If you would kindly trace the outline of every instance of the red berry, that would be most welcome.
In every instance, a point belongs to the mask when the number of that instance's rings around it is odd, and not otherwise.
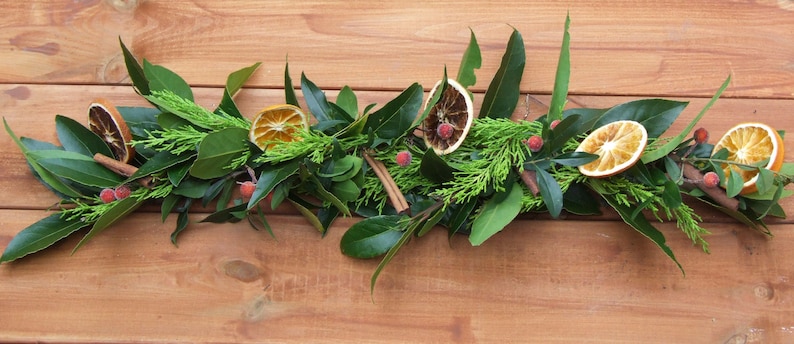
[[[241,196],[245,199],[250,199],[253,194],[256,188],[256,184],[251,181],[246,181],[240,184],[240,190]]]
[[[534,135],[533,134],[526,142],[527,145],[532,152],[539,152],[542,148],[544,143],[542,138],[540,136]]]
[[[412,156],[410,152],[408,151],[401,151],[399,152],[398,152],[395,158],[397,164],[402,167],[407,167],[405,166],[411,165],[410,164],[412,160]]]
[[[554,130],[553,129],[562,121],[558,119],[553,121],[550,124],[550,129]]]
[[[117,187],[114,192],[115,199],[124,199],[130,196],[131,192],[131,189],[126,185],[122,185],[118,187]]]
[[[707,142],[709,138],[709,134],[707,130],[706,129],[701,127],[695,131],[693,135],[694,139],[697,144],[703,144]]]
[[[448,123],[442,123],[438,125],[437,129],[437,133],[440,138],[444,140],[447,140],[452,137],[452,136],[454,132],[454,127],[452,124]]]
[[[705,186],[709,188],[713,188],[719,185],[720,181],[718,174],[712,171],[711,171],[704,174],[703,179],[704,186]]]
[[[102,190],[101,191],[99,196],[103,203],[109,203],[115,201],[115,199],[114,190],[110,188],[106,188]]]

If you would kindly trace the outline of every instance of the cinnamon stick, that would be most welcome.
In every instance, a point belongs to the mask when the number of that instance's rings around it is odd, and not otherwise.
[[[540,191],[537,182],[537,175],[535,171],[529,170],[525,170],[519,175],[524,183],[529,189],[534,196],[538,195]]]
[[[709,196],[718,204],[726,208],[733,210],[738,210],[739,202],[737,199],[728,197],[724,189],[717,187],[707,187],[702,183],[703,175],[696,167],[688,163],[683,163],[682,166],[684,177],[690,180],[701,182],[692,183]]]
[[[107,156],[100,153],[96,153],[93,157],[94,161],[95,161],[119,175],[126,177],[132,176],[138,169],[137,167],[130,165]],[[145,176],[138,180],[141,185],[147,188],[151,188],[153,185],[153,178],[150,176]]]
[[[389,198],[392,204],[398,213],[406,213],[410,208],[404,196],[396,184],[383,163],[377,160],[376,160],[366,153],[362,153],[363,157],[372,168],[376,175],[382,182]]]

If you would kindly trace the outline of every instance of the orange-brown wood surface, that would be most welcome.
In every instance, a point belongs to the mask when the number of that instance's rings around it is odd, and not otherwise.
[[[371,299],[368,281],[379,261],[350,259],[339,252],[339,238],[358,218],[339,219],[324,238],[293,209],[285,205],[268,215],[276,238],[242,224],[191,224],[175,247],[169,241],[176,217],[161,222],[155,207],[143,209],[99,235],[73,255],[69,254],[80,238],[73,236],[45,251],[0,266],[0,342],[403,342],[794,343],[794,223],[788,220],[772,220],[770,239],[701,206],[712,254],[704,253],[671,223],[658,224],[686,272],[686,276],[648,240],[622,223],[615,214],[551,220],[543,216],[522,217],[480,247],[472,247],[461,234],[449,240],[441,228],[408,244],[382,273]],[[786,0],[729,1],[717,0],[558,2],[424,1],[33,1],[0,2],[0,113],[17,134],[55,143],[54,115],[61,114],[84,122],[86,105],[94,98],[104,97],[119,105],[147,105],[130,87],[118,42],[121,37],[135,54],[176,71],[195,87],[197,102],[208,107],[218,103],[227,73],[260,61],[264,63],[236,100],[248,116],[262,107],[283,101],[283,69],[288,58],[294,81],[303,72],[331,95],[347,84],[357,91],[361,103],[385,103],[414,81],[428,88],[441,76],[445,65],[454,74],[473,29],[483,52],[483,63],[475,89],[475,105],[497,68],[512,28],[522,33],[528,58],[521,90],[530,95],[528,104],[522,99],[513,117],[538,116],[547,111],[566,13],[570,13],[572,70],[569,107],[605,107],[644,97],[661,97],[692,102],[669,133],[677,134],[700,110],[729,74],[733,80],[724,95],[701,122],[715,137],[739,122],[755,120],[792,132],[791,110],[794,106],[794,2]],[[36,181],[9,135],[0,133],[0,247],[4,248],[15,234],[44,216],[58,199]],[[784,210],[794,213],[794,201],[783,201]],[[205,216],[199,208],[191,218],[194,222]],[[794,148],[794,136],[786,135],[785,144]],[[794,152],[787,150],[786,161],[794,161]]]

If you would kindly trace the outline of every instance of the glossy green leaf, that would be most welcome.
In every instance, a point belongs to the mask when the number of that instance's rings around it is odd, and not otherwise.
[[[192,91],[188,83],[177,74],[163,66],[152,64],[144,58],[143,63],[143,71],[149,83],[149,87],[151,91],[161,91],[168,90],[181,97],[191,101],[194,100]]]
[[[323,233],[326,231],[326,227],[322,223],[316,214],[302,204],[293,200],[294,199],[287,198],[290,202],[304,217],[312,226],[320,232]]]
[[[58,150],[41,150],[29,152],[30,157],[36,161],[40,166],[50,172],[54,175],[77,183],[88,187],[105,188],[118,186],[122,183],[123,178],[93,160],[93,158],[78,153]]]
[[[515,29],[510,37],[500,65],[489,86],[484,96],[481,107],[479,117],[502,118],[510,118],[517,104],[520,94],[520,84],[526,60],[523,39],[520,33]]]
[[[645,152],[640,160],[646,164],[657,160],[669,154],[682,142],[689,136],[689,134],[698,122],[717,100],[727,87],[730,84],[731,76],[729,75],[720,88],[706,105],[692,121],[688,124],[686,128],[677,135],[673,137],[665,144],[651,151]]]
[[[29,254],[37,252],[50,246],[80,229],[91,224],[83,222],[79,219],[67,220],[62,217],[60,213],[55,213],[32,224],[21,231],[9,242],[0,258],[0,263],[12,261],[25,256]]]
[[[676,162],[669,156],[665,156],[663,161],[664,163],[665,169],[667,173],[672,180],[677,182],[677,181],[681,180],[682,176],[682,171],[677,162]]]
[[[345,85],[340,91],[337,96],[336,104],[343,110],[352,118],[358,118],[358,107],[357,98],[355,94],[349,86]]]
[[[414,127],[421,125],[424,120],[429,114],[429,113],[439,101],[441,97],[445,92],[448,85],[448,79],[446,67],[444,69],[443,77],[439,80],[438,86],[433,86],[436,90],[433,95],[433,97],[429,99],[425,105],[425,107],[419,116],[417,116],[412,125]]]
[[[149,159],[142,165],[138,169],[135,173],[128,178],[125,182],[126,183],[130,182],[145,176],[160,172],[192,159],[196,157],[195,153],[189,152],[177,156],[169,152],[159,152]]]
[[[171,243],[177,247],[177,241],[178,235],[186,229],[189,223],[188,209],[186,207],[185,211],[179,213],[177,219],[176,225],[170,236]]]
[[[602,195],[609,205],[616,210],[626,224],[627,224],[649,239],[655,244],[675,263],[682,273],[685,273],[682,267],[675,257],[671,249],[666,244],[666,240],[663,234],[657,229],[643,216],[631,216],[633,210],[621,204],[611,195]]]
[[[445,213],[446,208],[440,207],[428,214],[427,219],[423,221],[421,226],[418,230],[416,234],[419,237],[421,237],[428,233],[437,224],[441,221]]]
[[[227,114],[236,117],[241,118],[243,117],[240,112],[233,99],[235,95],[261,64],[260,61],[250,66],[243,68],[232,73],[228,76],[222,99],[218,107],[215,111],[217,113],[220,109]]]
[[[297,98],[292,80],[290,76],[289,71],[288,63],[286,63],[284,73],[284,80],[285,102],[300,108],[300,105]]]
[[[570,22],[570,15],[566,16],[562,44],[555,76],[555,81],[548,116],[548,122],[558,119],[562,119],[562,115],[567,99],[570,74],[570,36],[569,32]]]
[[[58,136],[58,140],[65,150],[74,152],[89,156],[93,156],[97,153],[110,157],[114,157],[113,153],[104,141],[94,133],[83,125],[68,117],[56,115],[55,120],[56,132]]]
[[[454,169],[448,165],[446,161],[437,155],[432,148],[428,148],[423,155],[420,164],[419,170],[422,176],[435,183],[440,184],[450,180],[453,178]]]
[[[149,81],[147,79],[143,69],[134,56],[125,45],[119,36],[119,41],[125,61],[126,68],[134,87],[140,95],[150,95]]]
[[[163,198],[161,206],[161,222],[165,222],[167,218],[170,214],[175,208],[178,202],[184,198],[174,194],[170,194]]]
[[[157,116],[162,112],[158,109],[149,107],[140,107],[118,106],[117,109],[128,126],[134,138],[143,138],[148,136],[146,132],[161,129],[157,121]]]
[[[469,87],[476,84],[476,79],[475,70],[481,68],[482,60],[480,49],[474,33],[470,28],[470,40],[468,46],[463,55],[458,72],[457,79],[458,83],[465,88]]]
[[[463,204],[457,204],[450,207],[449,214],[449,218],[447,222],[447,225],[449,229],[449,237],[464,229],[470,217],[478,202],[476,198],[473,198]]]
[[[664,99],[642,99],[624,103],[611,108],[604,113],[594,126],[597,128],[612,122],[620,120],[632,120],[640,123],[646,128],[649,138],[655,138],[663,134],[678,117],[688,103]]]
[[[95,221],[92,227],[86,235],[81,239],[71,253],[73,254],[81,247],[85,245],[89,240],[136,209],[144,202],[134,197],[129,197],[127,198],[116,201],[111,208],[110,208]]]
[[[578,114],[570,114],[560,121],[553,130],[549,130],[548,134],[551,138],[548,144],[551,151],[555,151],[562,150],[567,141],[575,136],[586,132],[589,128],[583,126],[581,121],[582,115]]]
[[[386,104],[380,109],[370,114],[364,128],[365,131],[372,130],[379,138],[386,139],[395,139],[401,137],[413,128],[413,123],[422,104],[423,94],[423,89],[418,83],[414,83],[406,89],[398,96]]]
[[[569,186],[565,193],[563,195],[563,209],[573,214],[580,215],[599,215],[602,213],[600,203],[593,195],[588,188],[582,184],[576,183]]]
[[[246,216],[248,209],[245,203],[235,205],[231,206],[213,213],[198,222],[205,223],[203,222],[216,223],[235,222],[240,220]]]
[[[361,188],[355,184],[356,183],[349,179],[337,182],[334,182],[331,187],[331,193],[341,200],[343,202],[353,202],[357,200],[361,192]]]
[[[337,182],[345,181],[351,179],[355,176],[361,171],[363,164],[363,159],[359,157],[355,156],[347,156],[342,159],[346,159],[352,163],[351,167],[345,172],[332,177],[332,181]]]
[[[734,197],[738,195],[741,191],[744,183],[743,179],[739,173],[731,167],[730,173],[727,179],[726,189],[726,193],[728,197]]]
[[[757,191],[758,193],[763,194],[768,192],[774,189],[775,185],[774,184],[774,178],[775,178],[774,174],[771,170],[764,168],[759,168],[758,171],[759,171],[758,176],[756,183]]]
[[[353,118],[349,116],[345,112],[340,113],[328,102],[325,93],[311,81],[302,72],[301,81],[301,89],[307,106],[312,114],[318,121],[318,125],[322,125],[326,122],[332,122],[342,121],[337,124],[342,124],[342,126],[335,124],[334,127],[339,127],[339,129],[352,122],[353,122]]]
[[[563,208],[563,194],[559,183],[546,171],[542,169],[536,169],[535,171],[537,175],[537,181],[541,196],[545,205],[550,215],[554,218],[558,218]]]
[[[169,182],[175,186],[179,186],[182,180],[186,178],[192,166],[189,162],[185,162],[168,169],[166,172]]]
[[[356,258],[373,258],[384,254],[398,242],[403,233],[398,223],[405,216],[397,215],[380,215],[382,216],[371,217],[358,222],[351,226],[342,237],[340,243],[341,252],[348,256]]]
[[[193,178],[187,178],[175,188],[173,189],[172,193],[176,195],[187,197],[196,199],[203,198],[211,184],[210,180],[205,180]]]
[[[578,166],[586,164],[595,160],[598,158],[598,155],[585,152],[570,152],[566,153],[560,154],[552,158],[553,162],[561,165],[570,166]]]
[[[669,179],[664,185],[662,196],[663,201],[668,208],[674,209],[679,207],[682,203],[681,192],[679,188],[677,183]]]
[[[469,238],[470,243],[474,246],[478,246],[505,227],[518,215],[521,209],[521,199],[523,195],[523,191],[520,185],[516,184],[511,186],[508,190],[495,194],[492,198],[485,202],[479,214],[474,220],[472,224],[472,229]]]
[[[258,178],[256,188],[247,205],[247,209],[252,209],[257,203],[263,199],[280,183],[297,172],[299,168],[300,164],[298,160],[293,160],[264,170]]]
[[[390,248],[388,250],[383,258],[376,268],[371,278],[370,283],[370,287],[371,297],[374,293],[374,287],[376,283],[378,277],[385,267],[394,257],[402,246],[406,244],[410,239],[413,235],[417,228],[417,226],[411,226],[405,229],[400,237],[394,245]],[[397,221],[398,225],[403,220],[401,219]]]
[[[190,170],[190,175],[203,179],[210,179],[224,176],[230,173],[239,166],[232,166],[233,161],[241,157],[244,153],[248,152],[248,146],[246,142],[248,139],[248,130],[240,128],[229,128],[208,134],[201,142],[198,147],[198,155]]]
[[[348,206],[338,197],[326,189],[322,184],[319,179],[312,175],[311,175],[306,179],[314,184],[315,189],[313,190],[316,196],[322,200],[330,203],[336,207],[341,212],[346,216],[351,216],[350,211]]]
[[[32,150],[27,147],[13,132],[4,118],[3,119],[3,123],[6,131],[19,148],[25,157],[32,171],[44,182],[47,187],[56,192],[61,197],[80,197],[81,193],[54,174],[44,168],[30,156]]]

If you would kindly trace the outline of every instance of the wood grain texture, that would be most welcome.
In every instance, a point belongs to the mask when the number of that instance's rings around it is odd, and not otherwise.
[[[282,87],[281,71],[288,55],[294,71],[304,71],[324,89],[348,84],[355,89],[401,89],[416,81],[429,86],[440,77],[445,65],[455,72],[472,30],[477,34],[483,53],[483,64],[477,89],[484,89],[497,68],[512,26],[524,35],[528,58],[522,89],[535,93],[551,93],[565,15],[569,11],[572,18],[572,92],[577,94],[707,96],[729,74],[734,74],[734,85],[726,95],[734,97],[794,98],[794,11],[789,0],[732,1],[702,0],[566,2],[398,1],[359,2],[341,1],[166,1],[122,0],[65,2],[48,0],[0,3],[0,60],[14,62],[0,65],[0,81],[16,83],[128,83],[117,39],[122,38],[137,55],[173,69],[194,85],[220,85],[229,71],[261,60],[267,68],[252,83],[264,87]]]
[[[0,342],[186,342],[239,343],[284,342],[360,342],[715,343],[794,343],[794,223],[790,220],[773,221],[774,238],[766,238],[712,211],[703,212],[712,254],[705,254],[669,222],[658,226],[687,272],[686,276],[648,240],[627,227],[613,214],[554,222],[542,216],[526,215],[480,247],[471,247],[463,235],[448,240],[440,228],[408,244],[380,276],[372,302],[368,281],[379,261],[350,259],[339,253],[339,238],[358,218],[339,219],[324,239],[287,205],[267,215],[277,239],[242,224],[191,224],[176,247],[168,242],[176,218],[161,223],[155,207],[146,208],[99,235],[70,257],[80,236],[71,237],[46,251],[0,267]],[[738,122],[753,120],[791,131],[791,110],[794,106],[794,2],[789,0],[543,1],[286,1],[34,0],[0,2],[0,114],[18,135],[56,143],[53,115],[61,114],[84,122],[86,105],[101,96],[123,106],[147,105],[130,87],[118,43],[121,37],[136,55],[176,71],[195,87],[196,101],[205,106],[217,105],[227,73],[261,60],[264,64],[236,100],[247,117],[267,105],[283,102],[283,69],[288,55],[295,86],[302,71],[332,97],[346,84],[356,90],[361,104],[386,102],[416,80],[427,88],[440,78],[445,64],[453,75],[473,29],[484,55],[475,90],[475,108],[496,69],[513,26],[522,33],[528,53],[521,91],[532,94],[520,103],[512,118],[533,118],[547,111],[566,11],[571,15],[572,78],[568,107],[607,107],[642,97],[662,97],[692,102],[669,133],[679,133],[730,73],[734,81],[701,123],[716,138]],[[44,216],[57,199],[35,181],[9,135],[0,134],[0,247],[5,247],[16,233]],[[788,213],[794,212],[794,199],[781,204]],[[190,219],[195,222],[207,214],[199,208]],[[786,135],[785,144],[794,148],[794,135]],[[787,150],[786,161],[794,161],[794,150]]]
[[[611,222],[582,222],[573,227],[563,221],[517,221],[481,247],[471,247],[462,235],[448,242],[443,230],[412,241],[383,272],[371,301],[368,286],[376,261],[353,260],[338,254],[338,240],[351,219],[340,220],[324,238],[296,217],[272,216],[277,241],[244,225],[198,225],[184,233],[178,249],[167,242],[172,222],[161,225],[156,214],[127,217],[121,227],[106,231],[74,255],[68,255],[78,238],[70,238],[51,251],[0,267],[0,302],[4,341],[38,340],[65,342],[137,341],[240,342],[506,342],[583,342],[608,343],[675,342],[724,343],[734,336],[758,343],[780,343],[794,340],[791,326],[794,296],[791,286],[794,227],[785,224],[772,228],[780,235],[769,241],[737,225],[720,225],[712,231],[713,254],[707,255],[696,249],[670,225],[660,226],[687,272],[686,278],[665,256],[635,232]],[[3,211],[0,245],[41,214],[37,211]]]

